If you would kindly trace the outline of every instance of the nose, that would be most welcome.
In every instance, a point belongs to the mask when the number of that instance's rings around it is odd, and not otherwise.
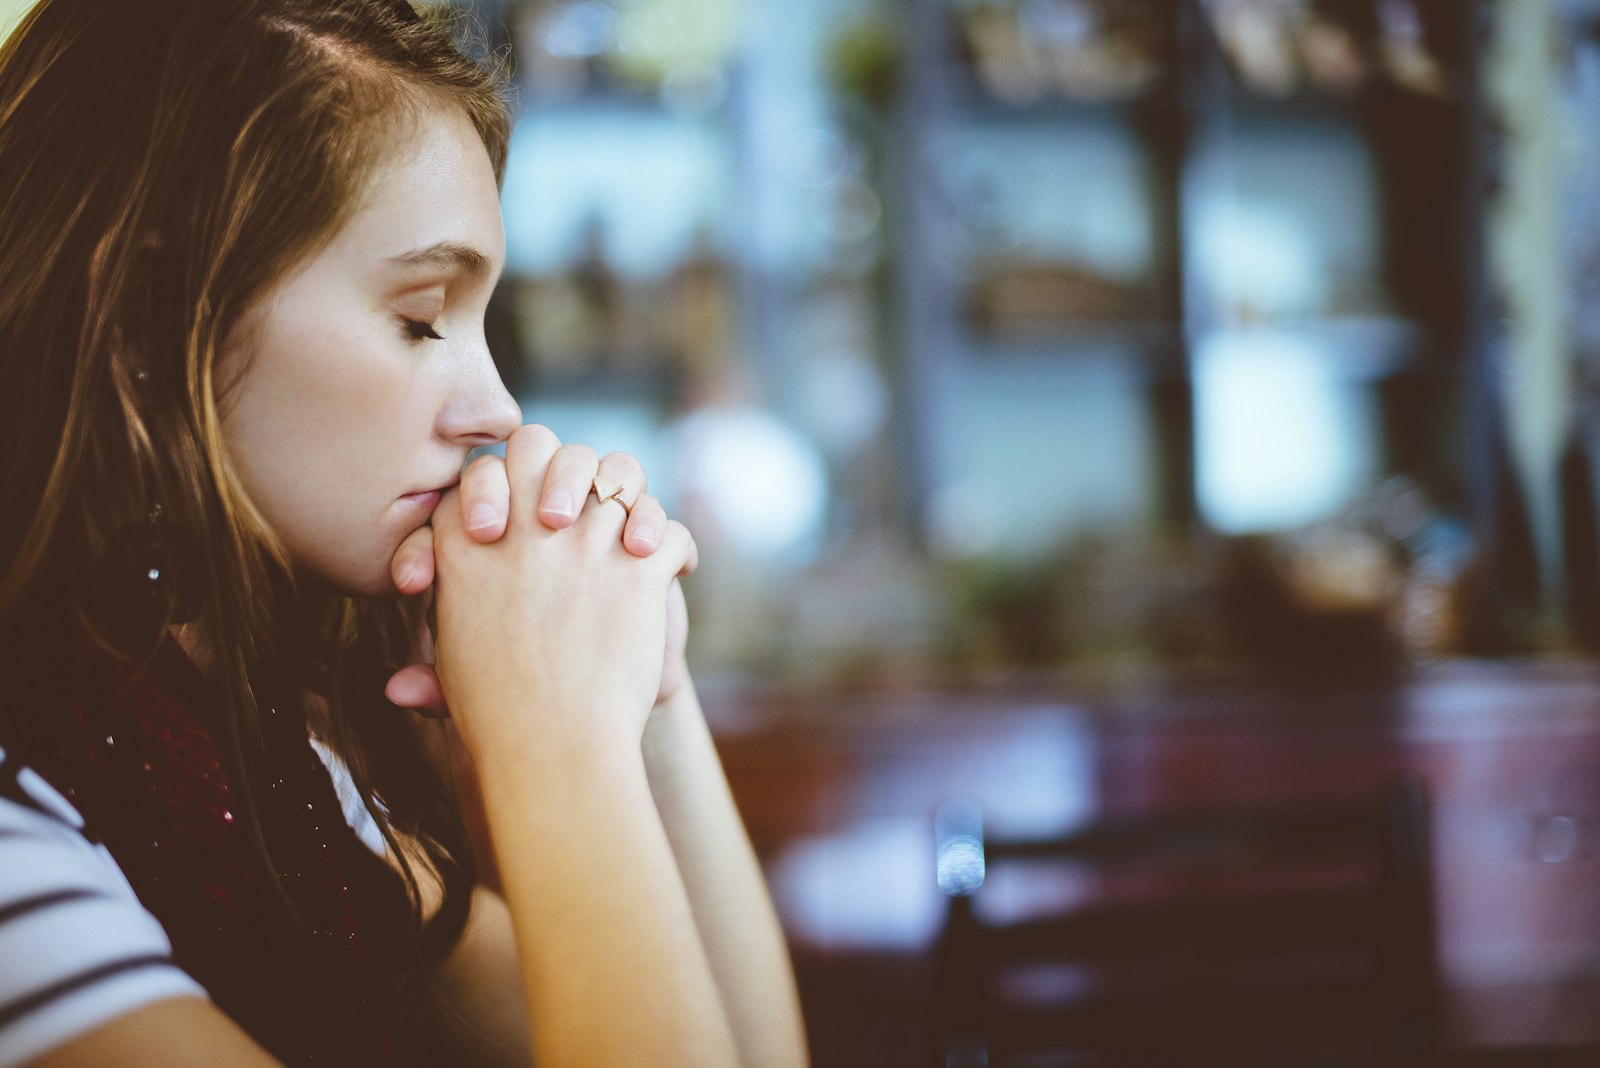
[[[506,440],[522,423],[521,407],[505,387],[486,342],[480,339],[463,358],[458,371],[457,386],[440,416],[440,434],[451,440],[473,448]]]

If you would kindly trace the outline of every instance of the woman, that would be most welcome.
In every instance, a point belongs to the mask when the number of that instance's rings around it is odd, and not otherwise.
[[[0,1066],[128,1064],[803,1064],[806,1055],[781,936],[681,661],[684,620],[676,579],[695,565],[694,543],[648,494],[636,461],[569,446],[521,419],[486,350],[481,317],[504,258],[497,195],[509,124],[496,78],[457,52],[446,30],[401,0],[41,0],[0,51],[0,412],[6,507],[0,520],[0,670],[12,688],[0,724]],[[505,440],[506,456],[463,463],[472,448]]]

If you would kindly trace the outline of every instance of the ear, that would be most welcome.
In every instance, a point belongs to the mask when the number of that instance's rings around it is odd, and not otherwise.
[[[137,332],[137,324],[125,324],[119,319],[110,323],[111,339],[112,372],[121,390],[129,391],[129,395],[136,396],[139,389],[148,381],[149,375],[144,354],[138,351],[137,340],[129,341],[128,332],[129,325]],[[97,243],[90,259],[88,280],[91,293],[97,289],[104,272],[108,269],[120,235],[115,229],[103,235]],[[141,260],[146,253],[158,252],[167,246],[160,231],[150,230],[145,232],[139,242],[139,252]],[[147,265],[140,264],[140,269],[148,269]]]
[[[120,235],[117,230],[112,230],[103,235],[96,244],[90,259],[89,270],[89,282],[92,289],[106,268],[111,254],[115,248]],[[166,246],[166,240],[159,230],[147,230],[139,241],[140,253],[162,251]]]

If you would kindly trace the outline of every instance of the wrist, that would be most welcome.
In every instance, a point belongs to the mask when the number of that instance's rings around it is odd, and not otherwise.
[[[479,732],[467,741],[486,793],[492,788],[537,781],[541,789],[560,790],[579,789],[590,783],[603,783],[638,772],[641,756],[637,730],[611,711],[589,707],[560,714],[550,714],[552,710],[523,708],[502,720],[516,722],[515,728]]]
[[[641,739],[641,750],[647,769],[653,769],[665,762],[673,760],[702,728],[703,712],[692,683],[687,678],[672,696],[656,705],[651,712]]]

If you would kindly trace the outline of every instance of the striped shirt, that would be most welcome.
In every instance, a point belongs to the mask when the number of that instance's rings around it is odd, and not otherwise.
[[[159,921],[143,907],[109,851],[86,836],[83,818],[71,804],[39,776],[0,750],[0,1068],[14,1068],[139,1007],[174,997],[208,997],[204,988],[174,963],[171,942]],[[347,769],[331,751],[313,738],[313,747],[329,768],[346,819],[373,851],[383,853],[382,836],[355,791]]]

